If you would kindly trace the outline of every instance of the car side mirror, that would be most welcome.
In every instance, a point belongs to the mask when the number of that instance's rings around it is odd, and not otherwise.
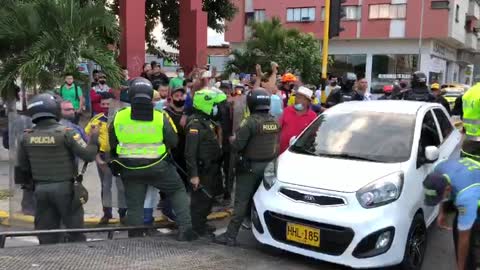
[[[290,138],[289,142],[289,146],[292,146],[297,141],[297,137],[295,136],[294,136]]]
[[[426,163],[432,163],[438,160],[439,159],[439,155],[440,153],[438,147],[434,146],[427,146],[425,149],[425,155]]]

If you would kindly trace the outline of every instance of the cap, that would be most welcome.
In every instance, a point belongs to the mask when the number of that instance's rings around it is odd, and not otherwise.
[[[425,204],[429,206],[435,206],[440,203],[443,199],[444,194],[446,189],[450,184],[448,179],[445,175],[438,173],[430,173],[424,181],[423,184],[425,191]]]
[[[302,95],[306,97],[310,100],[312,100],[313,95],[313,91],[308,88],[304,87],[305,86],[300,86],[296,92],[298,94]]]
[[[440,85],[437,83],[435,83],[431,85],[431,89],[434,90],[439,90],[440,89]]]
[[[185,91],[184,87],[177,87],[173,89],[171,93],[172,95],[177,92],[180,91],[185,94],[186,93],[186,89]]]

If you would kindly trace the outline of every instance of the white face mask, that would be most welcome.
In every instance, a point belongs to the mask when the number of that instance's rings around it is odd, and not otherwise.
[[[181,78],[183,78],[185,74],[183,73],[185,72],[180,72],[179,74],[178,72],[178,77]]]

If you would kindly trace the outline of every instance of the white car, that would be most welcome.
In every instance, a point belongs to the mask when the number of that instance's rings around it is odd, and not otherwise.
[[[288,251],[317,259],[357,268],[381,267],[399,265],[401,269],[421,269],[426,247],[427,228],[436,219],[438,208],[424,205],[423,181],[437,163],[459,153],[461,134],[453,127],[443,107],[439,104],[407,101],[370,101],[366,102],[351,102],[337,105],[320,116],[297,138],[292,138],[290,148],[266,168],[263,183],[255,194],[252,209],[253,233],[259,242]]]

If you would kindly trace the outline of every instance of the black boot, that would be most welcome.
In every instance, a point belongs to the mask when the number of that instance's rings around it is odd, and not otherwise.
[[[215,243],[224,245],[229,246],[236,246],[236,239],[231,237],[232,236],[228,236],[227,233],[224,233],[220,235],[219,236],[214,238],[213,242]]]
[[[104,214],[100,221],[98,225],[108,225],[109,223],[109,221],[112,217],[112,208],[110,207],[104,207],[103,210]]]

